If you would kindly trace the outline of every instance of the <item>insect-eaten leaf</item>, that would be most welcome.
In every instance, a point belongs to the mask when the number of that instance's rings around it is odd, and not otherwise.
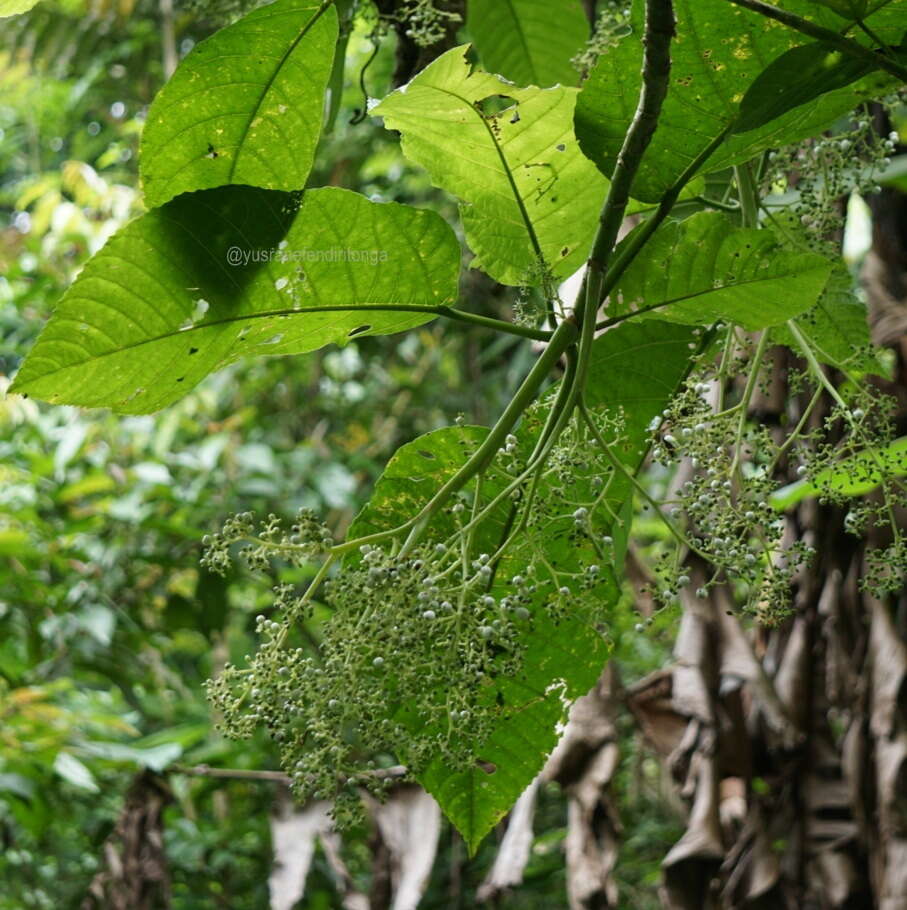
[[[332,68],[338,28],[335,9],[307,0],[281,0],[257,9],[195,46],[151,104],[140,148],[140,173],[146,205],[158,207],[180,193],[235,184],[289,191],[303,189],[312,166],[322,124],[325,91]]]
[[[746,115],[758,128],[735,127],[748,90],[772,62],[803,42],[800,33],[766,21],[760,14],[737,7],[730,9],[727,0],[674,0],[678,36],[671,49],[672,62],[669,89],[653,139],[642,161],[633,188],[633,197],[644,202],[657,202],[709,145],[729,133],[703,165],[704,172],[715,171],[747,160],[767,148],[783,146],[823,131],[862,102],[889,90],[897,82],[887,74],[872,73],[852,81],[840,76],[823,87],[809,72],[806,86],[787,86],[780,104],[769,105],[750,96],[751,110]],[[631,33],[602,56],[581,90],[576,107],[576,134],[583,152],[606,174],[610,174],[635,110],[640,85],[639,77],[627,77],[641,71],[644,3],[638,0],[633,4]],[[903,31],[903,19],[893,43],[900,42]],[[890,41],[891,28],[886,25],[883,34]],[[806,101],[797,101],[800,91]]]
[[[722,319],[753,331],[780,324],[815,306],[825,288],[836,263],[818,254],[784,251],[771,231],[735,228],[725,214],[702,212],[680,222],[668,222],[658,229],[642,252],[627,269],[612,292],[606,314],[615,317],[638,309],[640,318],[654,318],[704,327]],[[623,243],[633,243],[632,234]]]
[[[541,285],[547,271],[556,276],[568,276],[586,260],[608,183],[581,153],[573,133],[573,116],[577,90],[558,86],[547,89],[517,87],[498,77],[474,68],[467,59],[468,45],[450,50],[371,110],[371,115],[383,117],[385,127],[401,131],[404,154],[427,170],[434,184],[459,197],[467,241],[477,256],[473,263],[500,282],[512,285]]]
[[[460,251],[454,232],[439,215],[394,203],[375,203],[358,194],[333,187],[307,191],[303,197],[248,187],[226,187],[182,196],[123,227],[87,265],[61,301],[20,370],[11,390],[58,403],[111,408],[122,413],[151,413],[179,399],[209,373],[244,356],[306,353],[330,343],[345,344],[352,335],[387,334],[413,328],[435,317],[427,308],[456,301]]]

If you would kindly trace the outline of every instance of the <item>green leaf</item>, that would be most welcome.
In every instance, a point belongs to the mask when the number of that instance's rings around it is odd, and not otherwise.
[[[792,48],[802,43],[802,35],[724,0],[675,0],[678,36],[672,47],[672,65],[669,91],[651,145],[642,162],[632,193],[636,199],[657,202],[695,157],[737,120],[748,90],[767,67]],[[603,55],[581,90],[576,109],[576,132],[583,152],[609,175],[636,107],[640,80],[627,75],[640,73],[642,57],[642,2],[634,3],[633,33]],[[788,144],[820,132],[863,100],[885,92],[895,82],[887,75],[871,74],[848,86],[828,91],[753,129],[730,136],[707,161],[706,170],[712,171],[745,161],[764,149]]]
[[[94,793],[101,792],[91,771],[78,759],[69,753],[60,751],[56,756],[53,766],[54,771],[66,781],[76,787]]]
[[[845,367],[850,370],[856,369],[866,372],[876,372],[879,366],[868,352],[871,344],[866,305],[853,293],[853,279],[844,264],[835,267],[816,305],[797,318],[797,324],[809,339],[816,355],[821,362],[837,367]],[[798,350],[798,345],[784,323],[772,328],[773,342]]]
[[[311,167],[322,124],[325,88],[331,72],[338,28],[335,10],[309,0],[279,0],[256,10],[197,45],[185,59],[151,105],[140,145],[140,173],[147,206],[158,207],[180,193],[232,184],[242,184],[280,190],[303,189]]]
[[[521,673],[515,678],[500,677],[487,695],[503,705],[499,722],[486,741],[475,746],[481,765],[465,771],[450,769],[437,759],[418,777],[462,835],[472,853],[537,774],[558,738],[557,725],[564,717],[565,703],[588,691],[596,681],[610,650],[606,638],[581,615],[568,615],[555,623],[544,609],[534,609]],[[644,456],[648,422],[663,409],[688,369],[693,332],[686,327],[652,321],[642,324],[625,323],[594,341],[586,399],[591,409],[606,409],[624,418],[625,445],[616,452],[632,473]],[[390,461],[368,504],[350,528],[351,538],[397,526],[417,512],[434,491],[464,463],[488,432],[482,427],[454,427],[429,433],[401,448]],[[579,550],[587,545],[572,535],[572,515],[546,523],[543,536],[547,562],[568,573],[580,565]],[[504,501],[476,530],[475,547],[491,552],[500,542],[510,506]],[[601,508],[603,516],[620,514],[631,495],[629,484],[618,475]],[[526,563],[525,542],[508,551],[498,569],[498,579],[507,579]],[[545,406],[533,410],[516,431],[523,446],[530,446],[539,431]],[[620,589],[611,565],[602,583],[600,596],[614,605]],[[432,534],[443,540],[457,528],[451,515],[442,512],[432,526]],[[617,558],[621,560],[627,528],[611,524]],[[492,498],[504,485],[490,476],[482,484],[483,497]],[[613,518],[599,516],[599,526]]]
[[[150,413],[179,399],[210,372],[245,356],[302,353],[364,335],[393,333],[424,324],[436,315],[423,309],[456,301],[460,250],[451,228],[437,215],[398,204],[374,203],[357,194],[334,187],[307,191],[300,204],[288,194],[246,187],[229,187],[181,197],[127,225],[90,261],[60,303],[16,377],[12,390],[59,403],[111,408],[124,413]]]
[[[907,475],[907,437],[901,437],[883,448],[874,448],[849,457],[833,467],[819,472],[814,479],[797,481],[772,493],[769,498],[770,505],[778,511],[783,511],[793,507],[804,499],[830,493],[847,496],[859,496],[869,493],[879,485],[885,477],[899,477]]]
[[[641,318],[653,317],[692,325],[709,325],[719,320],[733,322],[753,331],[781,323],[811,308],[823,293],[835,263],[817,254],[784,251],[770,231],[735,228],[724,214],[703,212],[681,222],[671,221],[660,227],[620,279],[610,297],[607,316],[618,316],[636,309],[651,311],[639,313]]]
[[[466,57],[468,45],[449,50],[403,87],[389,96],[370,112],[384,118],[385,127],[402,131],[403,153],[428,171],[433,183],[459,197],[467,241],[477,256],[473,264],[504,284],[539,283],[536,255],[528,220],[547,266],[557,275],[569,275],[586,259],[607,183],[580,152],[572,130],[576,88],[518,88],[493,75],[472,68]],[[497,114],[484,114],[480,102],[504,96],[512,104]]]
[[[856,20],[864,18],[869,7],[869,0],[812,0],[812,2],[831,10],[840,16],[849,19]]]
[[[873,71],[874,67],[840,51],[818,43],[793,48],[772,62],[752,83],[741,101],[739,114],[734,124],[734,132],[739,133],[760,127],[800,105],[808,103],[826,92],[847,86]]]
[[[8,17],[20,14],[26,12],[31,9],[37,4],[38,0],[0,0],[0,18]]]
[[[520,85],[550,86],[554,84],[575,85],[580,78],[570,61],[589,37],[589,24],[579,0],[470,0],[467,27],[485,68]]]

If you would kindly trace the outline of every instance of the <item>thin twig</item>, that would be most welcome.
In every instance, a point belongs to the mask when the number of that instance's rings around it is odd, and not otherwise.
[[[281,771],[266,770],[213,768],[205,764],[193,766],[176,765],[172,767],[173,772],[191,776],[243,780],[291,785],[291,776]],[[405,766],[399,765],[391,767],[367,770],[357,774],[355,778],[367,778],[381,780],[398,779],[404,777],[409,773]]]

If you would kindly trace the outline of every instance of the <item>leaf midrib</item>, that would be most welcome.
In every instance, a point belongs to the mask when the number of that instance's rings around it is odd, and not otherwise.
[[[733,290],[737,288],[755,284],[788,279],[794,276],[792,272],[786,274],[752,278],[735,282],[731,284],[725,284],[718,287],[711,287],[655,303],[636,311],[627,311],[627,315],[641,316],[676,303],[680,303],[723,291]],[[813,266],[797,272],[798,276],[821,270],[827,266],[818,263]]]
[[[254,319],[300,316],[315,312],[405,312],[441,315],[438,311],[441,305],[371,303],[351,305],[322,305],[264,311],[239,315],[195,324],[184,329],[179,329],[129,343],[64,365],[36,376],[26,382],[32,382],[45,379],[58,373],[144,346],[183,336],[189,337],[192,332],[196,331]],[[71,298],[75,300],[92,298]],[[71,320],[81,323],[85,320]]]
[[[318,20],[333,4],[334,0],[323,0],[323,1],[281,57],[277,65],[268,79],[263,86],[258,98],[249,115],[243,128],[242,137],[238,145],[236,154],[231,160],[227,178],[228,182],[232,184],[238,162],[252,123],[260,110],[264,101],[274,82],[289,58],[309,31]]]
[[[527,39],[514,6],[513,0],[503,0],[511,17],[514,24],[514,29],[523,48],[524,56],[528,64],[534,80],[538,80],[539,78],[535,63],[530,51]]]

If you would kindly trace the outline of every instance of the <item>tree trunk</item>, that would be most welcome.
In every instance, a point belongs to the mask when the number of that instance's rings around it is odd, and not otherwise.
[[[664,859],[663,906],[676,910],[711,908],[764,908],[798,910],[877,907],[883,910],[907,910],[907,591],[881,601],[860,590],[866,546],[886,543],[885,539],[861,541],[844,531],[844,510],[809,500],[787,517],[789,538],[805,540],[819,551],[815,563],[797,578],[793,616],[780,627],[743,630],[727,593],[716,588],[710,600],[685,599],[673,666],[640,682],[628,692],[629,704],[648,740],[668,766],[688,806],[687,830]],[[878,383],[899,401],[898,436],[907,428],[907,196],[891,189],[873,199],[874,245],[863,271],[874,341],[895,351],[895,381]],[[755,403],[761,423],[778,426],[782,411],[803,407],[797,397],[776,395]],[[778,370],[783,371],[794,355],[778,350]]]

